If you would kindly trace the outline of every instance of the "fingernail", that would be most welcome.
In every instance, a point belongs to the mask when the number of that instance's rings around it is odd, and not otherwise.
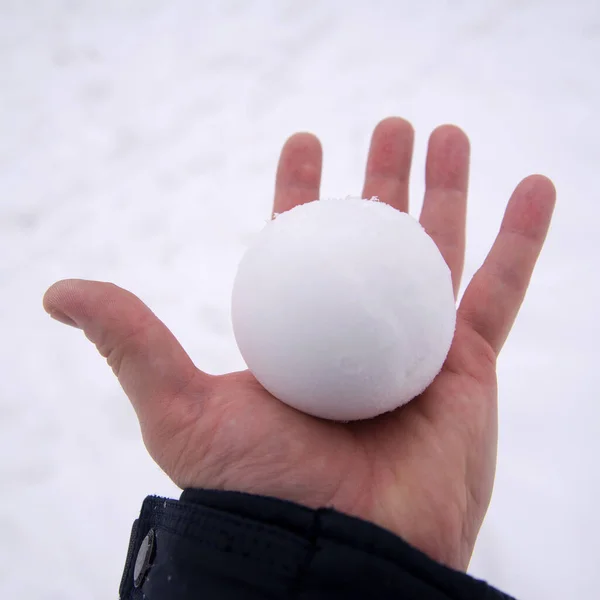
[[[62,313],[58,311],[54,311],[49,314],[52,318],[64,324],[77,328],[79,328],[76,322],[69,317]]]

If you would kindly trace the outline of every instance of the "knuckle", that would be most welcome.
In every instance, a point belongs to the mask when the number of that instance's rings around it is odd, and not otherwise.
[[[99,352],[106,358],[107,362],[117,377],[120,375],[124,362],[128,356],[138,351],[140,346],[140,340],[147,337],[148,331],[153,325],[147,320],[143,320],[130,330],[128,333],[117,339],[111,338],[110,334],[105,334],[97,345]]]

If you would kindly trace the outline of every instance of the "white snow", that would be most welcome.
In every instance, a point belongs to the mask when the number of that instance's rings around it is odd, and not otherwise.
[[[230,295],[235,268],[249,239],[269,215],[277,155],[286,136],[297,130],[312,130],[321,137],[326,152],[322,197],[360,194],[369,136],[378,120],[392,114],[411,119],[417,130],[412,213],[419,213],[427,135],[438,123],[457,122],[473,141],[466,282],[479,266],[495,235],[507,198],[520,178],[536,171],[553,177],[560,195],[554,223],[518,322],[500,360],[500,440],[496,491],[469,571],[522,599],[594,598],[600,543],[600,453],[598,232],[599,208],[600,5],[593,0],[570,3],[546,0],[294,1],[111,0],[104,2],[68,0],[6,0],[0,6],[0,320],[3,343],[0,347],[0,596],[28,600],[102,599],[115,597],[131,526],[146,493],[176,496],[177,491],[145,453],[132,409],[104,363],[81,333],[50,321],[40,305],[45,288],[60,277],[82,277],[113,281],[138,293],[174,330],[199,365],[215,373],[242,367],[229,323]]]
[[[446,358],[454,334],[456,318],[455,302],[450,271],[435,243],[415,218],[381,202],[356,198],[311,201],[284,213],[266,225],[243,256],[234,281],[232,297],[232,323],[237,345],[248,367],[263,386],[280,400],[297,409],[318,417],[341,421],[368,419],[402,406],[425,390],[439,372]]]

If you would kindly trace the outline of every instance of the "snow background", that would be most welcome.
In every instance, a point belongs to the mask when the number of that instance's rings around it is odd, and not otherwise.
[[[43,600],[103,599],[116,597],[132,522],[146,493],[176,496],[178,491],[145,453],[133,411],[110,371],[83,335],[48,318],[40,306],[44,290],[58,278],[79,277],[113,281],[139,294],[175,332],[198,365],[213,373],[242,368],[229,323],[229,296],[235,268],[247,241],[269,215],[277,156],[286,137],[298,129],[318,133],[325,148],[322,196],[359,195],[371,130],[381,118],[395,114],[410,119],[417,130],[412,213],[420,207],[427,136],[436,125],[452,121],[467,130],[473,144],[466,282],[481,263],[496,233],[509,194],[521,178],[536,171],[554,178],[559,196],[553,226],[516,327],[500,358],[500,443],[496,489],[469,572],[523,599],[591,598],[597,596],[597,566],[600,555],[600,476],[596,458],[600,449],[598,277],[598,217],[600,5],[593,0],[569,3],[546,0],[231,1],[105,0],[0,0],[0,369],[0,597]]]

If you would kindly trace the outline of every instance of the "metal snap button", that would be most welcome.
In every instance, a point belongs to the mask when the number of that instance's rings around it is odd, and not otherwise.
[[[146,575],[150,569],[154,551],[156,535],[154,529],[150,529],[140,546],[135,562],[133,575],[135,588],[139,588],[141,586]]]

